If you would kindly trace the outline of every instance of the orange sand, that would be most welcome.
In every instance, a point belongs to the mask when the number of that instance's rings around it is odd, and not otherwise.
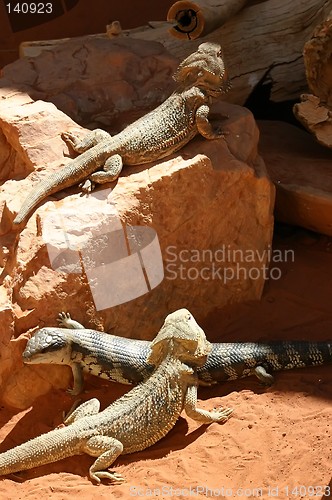
[[[148,450],[119,458],[114,468],[126,478],[126,482],[118,486],[106,485],[94,486],[87,477],[88,469],[94,459],[86,455],[75,457],[19,474],[23,482],[17,482],[5,477],[0,483],[0,499],[29,499],[51,498],[56,500],[72,498],[90,499],[131,498],[263,498],[301,499],[322,498],[324,486],[330,483],[332,466],[331,434],[332,367],[288,371],[277,374],[274,386],[267,390],[259,386],[258,380],[251,378],[199,390],[200,407],[211,409],[220,405],[233,407],[235,411],[231,419],[224,425],[201,426],[184,415],[167,437]],[[241,305],[217,312],[203,324],[209,339],[228,341],[280,339],[332,339],[331,285],[332,281],[332,240],[300,230],[288,235],[284,231],[276,238],[275,247],[281,249],[290,248],[295,250],[295,262],[273,263],[282,270],[281,280],[268,282],[261,303]],[[2,407],[0,413],[1,452],[61,423],[63,410],[68,410],[73,400],[65,394],[58,392],[40,398],[32,409],[19,413]],[[95,396],[101,400],[103,407],[126,391],[126,387],[91,378],[87,382],[83,400]]]

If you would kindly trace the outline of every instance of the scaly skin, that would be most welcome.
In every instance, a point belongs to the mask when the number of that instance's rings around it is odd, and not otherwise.
[[[179,150],[198,133],[208,139],[215,139],[224,135],[219,132],[214,132],[208,120],[210,97],[217,97],[226,92],[229,86],[219,45],[207,42],[200,45],[197,51],[185,59],[179,66],[174,76],[178,84],[176,91],[161,105],[135,122],[113,137],[104,131],[98,129],[88,134],[83,141],[79,141],[75,135],[70,133],[63,134],[64,139],[81,155],[72,160],[59,171],[54,172],[33,189],[26,199],[13,222],[18,225],[25,221],[34,208],[47,196],[78,183],[83,183],[83,190],[91,191],[96,183],[112,182],[119,176],[123,164],[130,165],[142,164],[160,159]]]
[[[0,454],[0,474],[4,475],[42,465],[84,452],[97,458],[89,470],[90,477],[98,483],[105,477],[113,482],[120,482],[124,479],[118,474],[106,471],[120,454],[126,454],[145,449],[164,437],[175,424],[183,408],[188,416],[203,423],[225,422],[233,411],[230,409],[220,409],[210,412],[196,408],[197,398],[197,382],[196,367],[204,363],[211,347],[202,330],[188,311],[181,309],[167,316],[163,326],[152,343],[148,361],[157,367],[152,375],[146,380],[99,413],[99,400],[93,399],[81,404],[64,422],[69,427],[53,430],[4,453]]]
[[[151,343],[147,341],[124,338],[84,328],[80,323],[71,319],[68,313],[60,313],[60,325],[66,328],[52,327],[39,329],[28,342],[23,355],[24,362],[28,364],[65,364],[71,367],[74,378],[74,388],[68,391],[75,395],[82,391],[83,383],[82,371],[113,381],[128,384],[136,384],[147,378],[152,372],[154,368],[148,361]],[[273,376],[268,372],[297,368],[322,365],[332,363],[332,341],[318,342],[292,341],[288,342],[252,343],[212,343],[212,350],[203,366],[198,368],[197,373],[201,383],[209,384],[232,380],[252,375],[256,375],[264,385],[269,385],[273,384]]]

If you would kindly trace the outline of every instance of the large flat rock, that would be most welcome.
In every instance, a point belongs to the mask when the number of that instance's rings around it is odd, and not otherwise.
[[[303,227],[321,233],[332,236],[332,152],[317,143],[312,136],[296,127],[283,122],[259,121],[260,137],[260,151],[263,157],[270,175],[276,187],[276,198],[275,215],[278,220]]]

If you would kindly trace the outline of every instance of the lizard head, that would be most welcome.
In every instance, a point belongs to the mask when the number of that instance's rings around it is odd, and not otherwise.
[[[189,56],[180,63],[173,77],[177,83],[185,88],[198,87],[204,91],[209,95],[216,97],[228,91],[230,87],[230,81],[227,74],[222,56],[221,46],[210,42],[206,42],[199,45],[198,50]]]
[[[29,364],[54,363],[52,364],[68,364],[70,360],[71,347],[65,335],[61,333],[62,329],[58,328],[55,330],[51,328],[42,328],[36,332],[32,338],[28,340],[26,347],[22,355],[24,363]],[[63,329],[67,336],[69,330]]]
[[[147,361],[151,364],[156,365],[169,354],[175,357],[184,363],[193,366],[202,366],[206,361],[207,357],[211,350],[212,346],[207,340],[204,332],[199,326],[190,312],[185,309],[180,309],[167,316],[163,325],[159,332],[151,344],[151,351]]]

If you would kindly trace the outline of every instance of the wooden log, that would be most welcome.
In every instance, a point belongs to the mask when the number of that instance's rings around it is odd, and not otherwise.
[[[127,36],[137,39],[149,40],[162,43],[179,61],[197,49],[198,45],[205,41],[213,41],[222,45],[229,76],[232,81],[232,90],[226,95],[227,101],[243,105],[258,83],[271,85],[271,100],[276,102],[298,98],[300,94],[308,91],[302,52],[304,45],[311,35],[317,25],[325,21],[332,10],[332,0],[264,0],[248,0],[244,8],[221,27],[206,35],[194,40],[181,40],[171,35],[169,22],[161,23],[122,32],[119,36]],[[25,44],[22,55],[34,55],[45,49],[56,50],[56,43],[61,43],[54,40],[52,48],[50,41],[41,48],[37,42]],[[107,37],[101,34],[96,36]]]
[[[181,0],[171,6],[166,17],[168,21],[175,21],[176,23],[170,30],[171,35],[184,40],[192,40],[208,34],[221,26],[243,8],[248,0],[197,0],[193,1]]]
[[[199,44],[205,41],[213,41],[222,45],[226,64],[232,81],[232,90],[227,95],[226,100],[243,105],[258,83],[271,84],[271,100],[276,102],[298,98],[300,94],[308,91],[302,54],[304,45],[317,25],[326,20],[332,9],[332,0],[268,0],[262,1],[251,1],[237,14],[230,19],[221,27],[206,35],[194,40],[180,40],[169,33],[169,25],[136,33],[130,33],[131,37],[157,41],[161,43],[175,56],[180,60],[196,50]]]

